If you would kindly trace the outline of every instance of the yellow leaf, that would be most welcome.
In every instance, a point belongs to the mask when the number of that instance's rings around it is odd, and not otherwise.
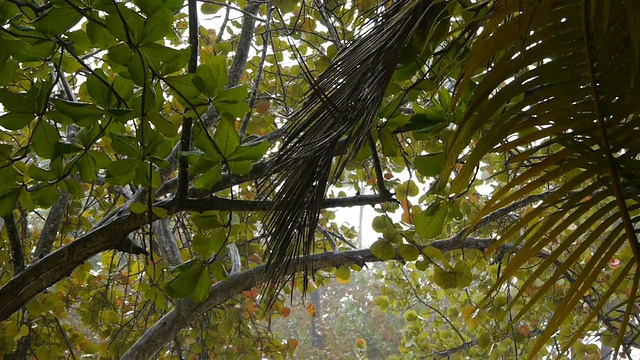
[[[309,316],[311,317],[315,317],[316,315],[316,308],[314,304],[310,303],[306,308],[306,310]]]

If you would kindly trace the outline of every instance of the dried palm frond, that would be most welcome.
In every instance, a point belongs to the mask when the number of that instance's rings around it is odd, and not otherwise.
[[[268,236],[269,255],[267,268],[273,282],[269,288],[273,291],[265,297],[271,301],[287,279],[285,275],[292,260],[312,252],[319,215],[328,185],[337,179],[345,165],[361,148],[370,134],[386,90],[406,43],[419,26],[432,1],[428,0],[403,0],[395,2],[375,16],[370,29],[363,35],[340,51],[327,69],[316,80],[311,80],[310,89],[300,107],[292,115],[286,126],[286,136],[282,146],[274,161],[273,177],[262,181],[262,198],[273,198],[273,207],[264,220],[264,231]],[[347,150],[334,161],[336,147],[340,139],[346,139]]]

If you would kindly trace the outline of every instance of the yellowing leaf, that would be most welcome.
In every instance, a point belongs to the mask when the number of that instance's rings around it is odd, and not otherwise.
[[[464,321],[467,325],[468,327],[473,328],[478,324],[478,318],[476,317],[478,308],[477,307],[470,304],[466,304],[468,305],[463,306],[461,310],[461,314]]]
[[[403,316],[406,321],[411,322],[418,320],[419,318],[416,311],[411,309],[406,311],[405,312]]]
[[[335,273],[336,281],[341,284],[346,284],[350,282],[350,274],[351,276],[350,268],[347,266],[340,266],[339,268],[335,270]]]
[[[310,303],[306,308],[307,314],[311,317],[315,317],[316,315],[316,308],[314,304]]]

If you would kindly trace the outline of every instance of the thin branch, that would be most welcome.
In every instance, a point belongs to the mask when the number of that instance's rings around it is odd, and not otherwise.
[[[13,262],[14,274],[19,274],[24,270],[25,266],[25,256],[18,229],[15,219],[12,213],[3,218],[5,226],[10,243],[13,258]]]
[[[213,210],[234,211],[271,211],[274,204],[270,201],[234,200],[210,196],[206,198],[198,199],[187,199],[180,201],[178,206],[181,211],[194,211],[201,212]],[[322,208],[337,208],[358,206],[379,204],[387,201],[383,196],[377,195],[357,195],[357,196],[341,198],[328,198],[324,200]]]

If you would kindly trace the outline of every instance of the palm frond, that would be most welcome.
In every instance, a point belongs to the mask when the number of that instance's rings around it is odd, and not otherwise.
[[[493,289],[496,290],[542,249],[550,253],[523,289],[544,273],[551,274],[533,298],[535,302],[553,286],[563,272],[553,266],[566,270],[581,262],[582,271],[578,272],[562,304],[535,345],[535,349],[540,349],[592,285],[606,273],[607,262],[625,247],[639,249],[633,224],[640,214],[637,202],[640,192],[638,160],[640,156],[640,144],[636,141],[640,127],[638,60],[640,14],[634,1],[604,2],[581,0],[537,0],[511,1],[498,1],[483,23],[482,32],[470,47],[455,96],[457,102],[468,87],[475,89],[464,117],[457,125],[456,133],[446,144],[447,161],[440,175],[441,179],[449,178],[456,163],[462,160],[465,164],[446,189],[455,195],[466,190],[477,167],[486,155],[492,153],[513,154],[508,166],[512,179],[493,195],[477,218],[543,189],[550,188],[555,192],[536,207],[506,228],[495,248],[507,241],[522,245]],[[622,279],[608,285],[638,289],[638,278],[638,252],[623,263]],[[625,334],[626,320],[620,324],[619,344]],[[514,322],[532,307],[519,310]],[[599,312],[604,303],[599,303],[592,311]],[[561,233],[564,240],[553,244]],[[627,317],[633,302],[628,301]],[[473,139],[475,145],[466,153]]]
[[[264,220],[264,230],[268,237],[269,254],[267,270],[274,282],[271,286],[273,296],[285,281],[286,268],[291,264],[292,259],[312,252],[320,209],[328,184],[336,180],[347,162],[360,150],[369,135],[376,118],[388,84],[397,65],[405,45],[421,22],[432,1],[428,0],[401,0],[394,3],[374,17],[369,31],[339,52],[328,68],[315,80],[311,80],[310,89],[300,107],[292,115],[286,126],[286,136],[274,163],[272,171],[276,175],[261,184],[263,198],[273,198],[273,207]],[[340,139],[346,139],[347,148],[343,155],[339,155],[334,164],[334,152]]]

